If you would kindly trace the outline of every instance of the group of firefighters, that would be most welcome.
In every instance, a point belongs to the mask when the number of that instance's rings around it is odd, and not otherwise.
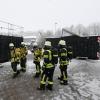
[[[34,43],[34,44],[33,48],[31,52],[33,53],[33,62],[35,65],[36,69],[36,73],[34,77],[36,78],[40,77],[40,86],[36,89],[41,90],[46,90],[44,89],[52,90],[53,88],[53,77],[55,69],[56,65],[57,67],[58,61],[59,63],[60,75],[58,78],[60,80],[60,84],[63,85],[68,85],[67,68],[68,65],[72,58],[72,51],[71,49],[67,49],[66,42],[64,40],[60,40],[58,44],[58,48],[52,47],[51,42],[49,41],[45,41],[44,47],[43,49],[39,48],[37,43]],[[27,56],[26,58],[28,52],[24,42],[21,42],[21,44],[20,48],[15,48],[14,44],[12,43],[9,44],[10,49],[11,61],[11,65],[14,73],[13,74],[13,78],[15,78],[22,70],[22,72],[26,72],[26,60]],[[20,64],[21,68],[20,70],[17,70],[17,64]],[[43,61],[43,65],[41,67],[40,61],[41,63],[41,59]]]
[[[12,66],[13,74],[13,78],[17,77],[18,75],[18,73],[19,75],[21,71],[24,72],[26,72],[26,58],[27,60],[26,55],[28,54],[27,49],[24,42],[21,42],[21,46],[18,48],[15,47],[13,43],[10,43],[9,45],[10,51],[9,55],[10,53],[11,68]],[[18,70],[17,65],[20,64],[21,68],[22,69]]]

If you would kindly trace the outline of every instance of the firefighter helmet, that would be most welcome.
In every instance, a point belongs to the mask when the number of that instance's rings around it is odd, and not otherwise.
[[[59,45],[66,45],[66,42],[64,40],[60,40],[59,43]]]
[[[15,44],[11,43],[10,42],[9,47],[14,47],[14,45]]]
[[[25,46],[25,43],[23,42],[21,42],[21,45]]]
[[[46,41],[45,44],[45,46],[51,46],[51,42],[50,41]]]

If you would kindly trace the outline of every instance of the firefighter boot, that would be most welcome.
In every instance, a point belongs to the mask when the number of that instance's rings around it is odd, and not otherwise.
[[[26,69],[25,68],[21,68],[21,70],[19,71],[26,72]]]
[[[20,70],[17,70],[17,73],[15,74],[19,75],[20,74]]]
[[[64,80],[59,82],[61,83],[59,84],[64,85],[68,85],[68,81],[66,80]]]
[[[40,75],[40,73],[36,73],[34,77],[34,78],[38,78]]]
[[[58,79],[58,80],[62,80],[63,78],[63,76],[59,76]]]
[[[52,91],[52,89],[53,85],[49,84],[46,86],[46,89]]]
[[[17,77],[17,73],[13,73],[12,79],[13,77],[13,79]]]
[[[37,88],[37,90],[45,90],[45,84],[40,84],[40,87]]]
[[[64,85],[68,85],[68,81],[66,80],[64,80]]]
[[[26,72],[26,69],[23,69],[23,72]]]

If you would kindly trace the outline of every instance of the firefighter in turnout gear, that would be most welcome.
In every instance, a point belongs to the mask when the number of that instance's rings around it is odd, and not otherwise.
[[[42,54],[38,47],[37,43],[34,43],[33,50],[32,49],[34,59],[33,57],[33,60],[35,61],[33,61],[36,67],[36,73],[34,77],[36,77],[36,78],[40,76],[41,72],[41,67],[40,63],[41,59],[41,54]]]
[[[53,84],[53,76],[54,70],[54,66],[52,62],[52,56],[51,43],[50,41],[46,41],[45,44],[43,55],[43,62],[42,71],[43,71],[41,75],[40,86],[38,89],[39,90],[45,90],[45,86],[48,90],[52,90]],[[47,85],[46,87],[46,83],[47,81]]]
[[[17,66],[20,62],[20,49],[19,48],[15,48],[13,43],[11,43],[9,44],[10,52],[10,57],[11,65],[13,72],[13,78],[15,78],[20,72],[21,71],[17,70]]]
[[[28,52],[24,42],[21,42],[20,52],[21,54],[21,58],[20,62],[21,70],[22,72],[26,72],[26,62],[27,58],[26,57]]]
[[[59,53],[58,51],[59,56],[59,60],[60,68],[61,76],[57,78],[60,79],[60,84],[67,85],[68,84],[67,75],[67,66],[69,63],[67,55],[66,42],[64,40],[60,40],[59,43]]]

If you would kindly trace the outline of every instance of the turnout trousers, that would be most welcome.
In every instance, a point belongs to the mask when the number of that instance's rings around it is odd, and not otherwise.
[[[60,83],[66,85],[68,81],[67,79],[68,77],[67,69],[67,65],[60,65],[60,70],[61,74],[60,79]]]
[[[39,77],[41,73],[41,67],[40,62],[36,61],[34,61],[36,68],[36,72],[35,77]]]
[[[21,71],[25,72],[26,70],[26,62],[27,58],[21,58],[21,62],[20,63],[21,67]]]
[[[47,89],[52,90],[53,84],[53,77],[54,71],[54,67],[50,68],[44,68],[43,73],[42,71],[41,77],[40,88],[44,90],[45,89],[45,85]],[[46,84],[47,81],[47,86]]]

